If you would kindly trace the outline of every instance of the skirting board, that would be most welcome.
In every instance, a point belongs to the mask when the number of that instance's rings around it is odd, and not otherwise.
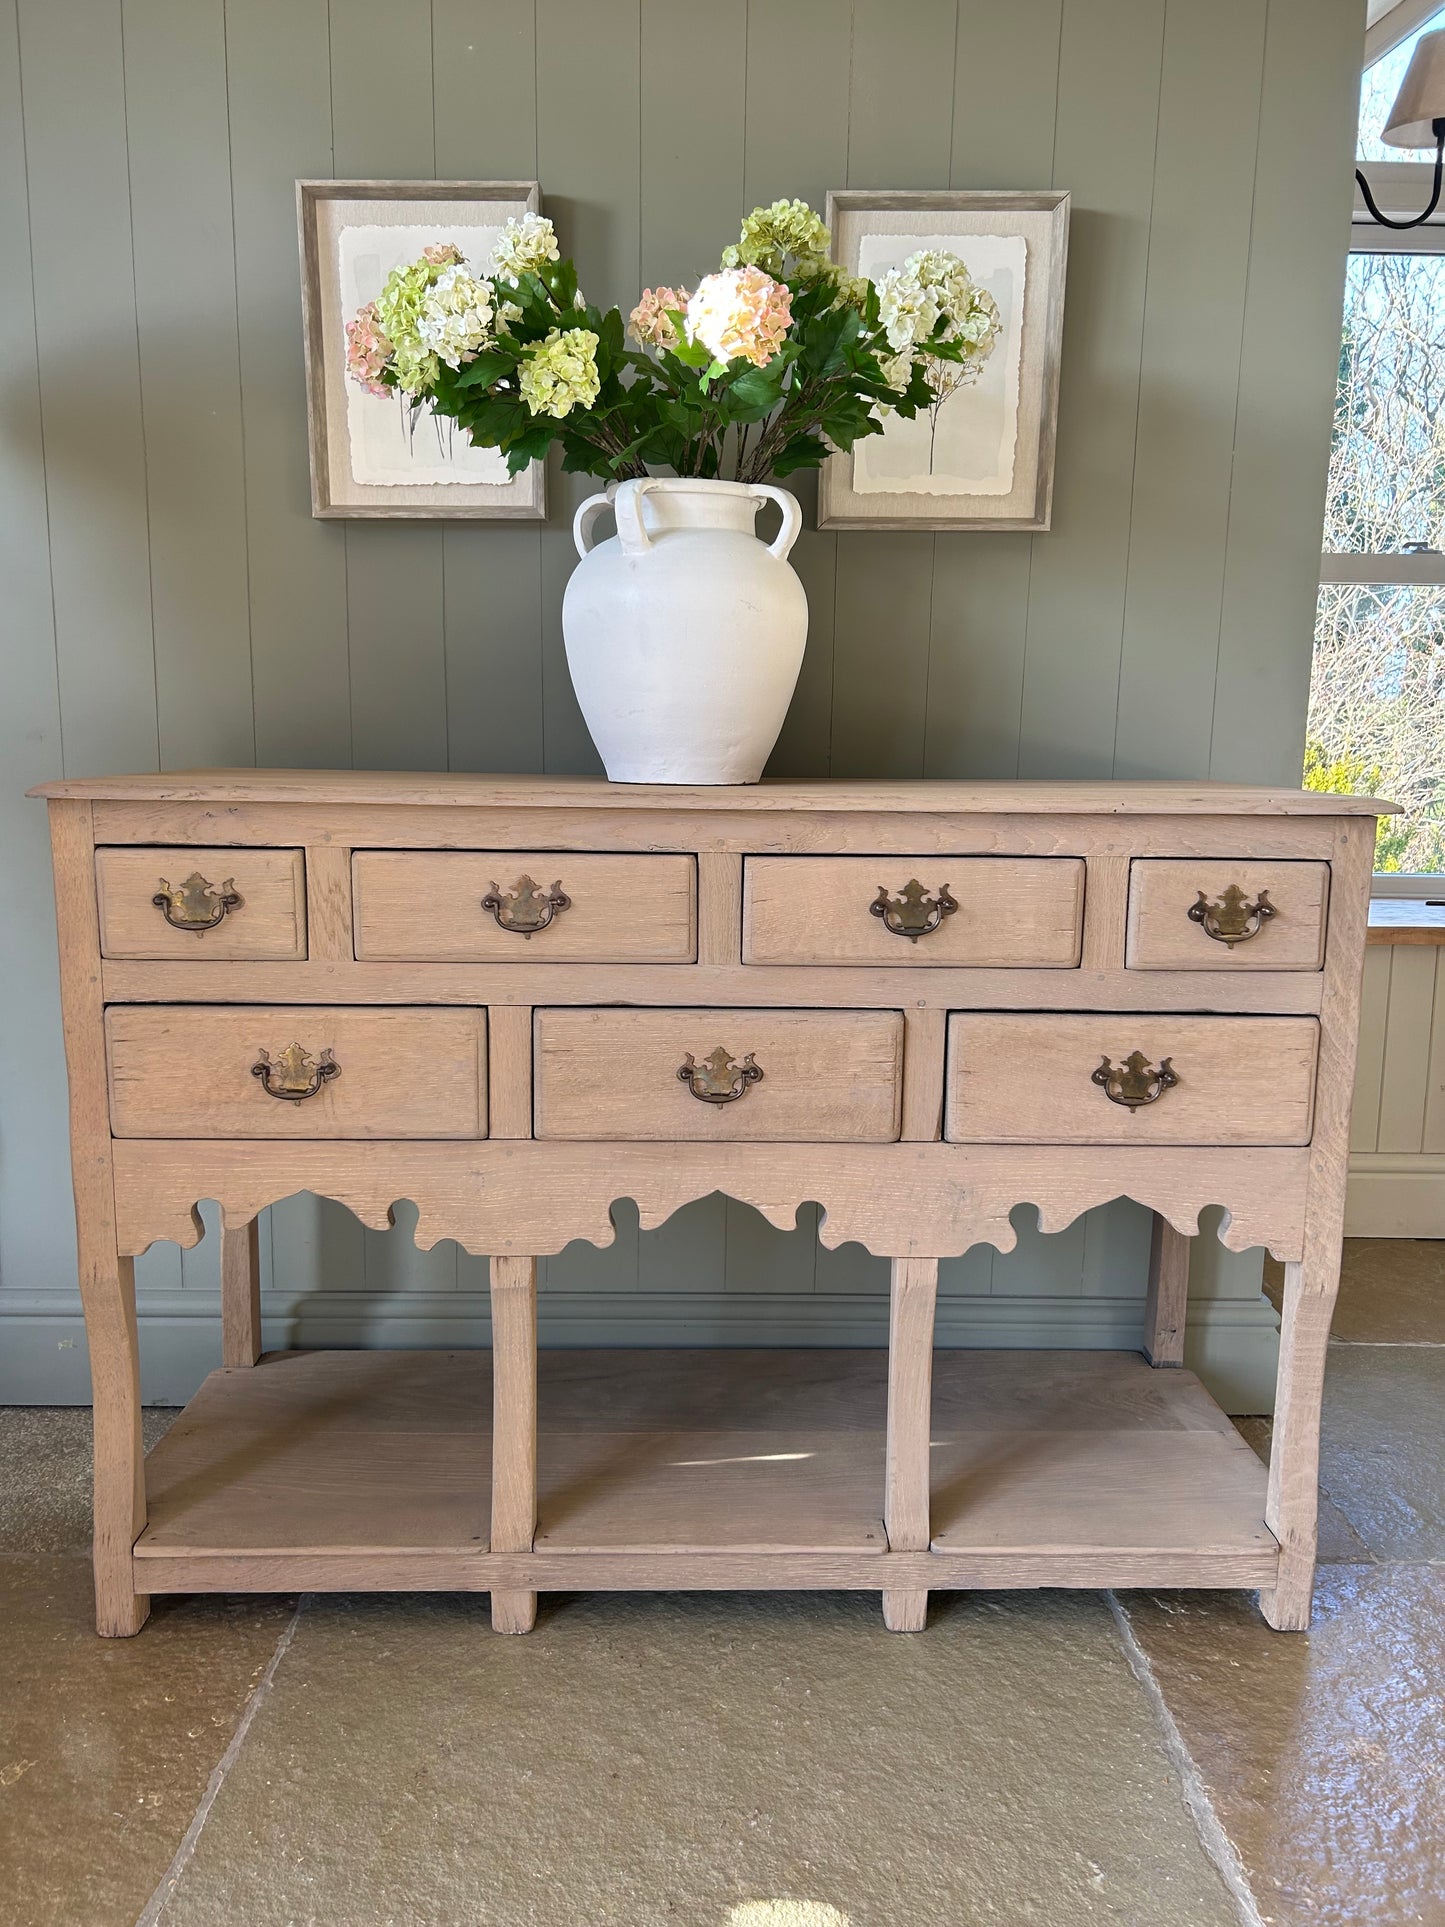
[[[539,1304],[539,1335],[543,1345],[816,1345],[823,1330],[831,1346],[883,1345],[887,1338],[888,1302],[872,1295],[703,1293],[649,1300],[648,1294],[551,1291]],[[263,1338],[268,1349],[364,1346],[402,1348],[470,1347],[490,1343],[489,1305],[484,1293],[414,1292],[262,1292]],[[941,1346],[1130,1349],[1141,1341],[1142,1298],[1033,1297],[1006,1299],[939,1297],[936,1335]],[[90,1392],[86,1334],[73,1293],[11,1290],[0,1294],[0,1404],[87,1404]],[[1272,1409],[1278,1343],[1277,1319],[1261,1294],[1247,1299],[1196,1299],[1191,1307],[1185,1361],[1226,1412],[1256,1413]],[[148,1292],[141,1340],[143,1401],[155,1405],[183,1404],[220,1360],[220,1318],[215,1293],[188,1289]]]
[[[1350,1159],[1344,1232],[1347,1237],[1445,1239],[1445,1154],[1358,1153]]]

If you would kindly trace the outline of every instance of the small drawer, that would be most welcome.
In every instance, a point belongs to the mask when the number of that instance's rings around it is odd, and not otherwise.
[[[538,1010],[535,1015],[535,1133],[538,1138],[585,1140],[891,1142],[899,1137],[903,1019],[899,1012],[850,1010],[809,1012],[742,1009],[623,1010],[566,1008]]]
[[[97,849],[95,861],[102,955],[108,958],[181,961],[300,960],[307,956],[304,856],[300,850],[179,847],[114,847]]]
[[[746,859],[743,958],[745,963],[997,967],[1077,967],[1080,957],[1084,862],[1075,858],[956,858],[934,855],[883,855],[864,857],[750,857]]]
[[[355,955],[364,960],[527,962],[692,962],[696,956],[696,861],[691,855],[507,851],[467,852],[358,852],[353,859]]]
[[[1149,859],[1136,860],[1131,866],[1126,956],[1130,969],[1317,971],[1323,964],[1330,872],[1328,863],[1295,860],[1259,862],[1230,859]]]
[[[1310,1142],[1319,1026],[1313,1017],[1212,1017],[1159,1014],[999,1014],[955,1013],[949,1019],[944,1136],[949,1142],[1111,1145],[1286,1146]]]
[[[120,1138],[469,1139],[486,1135],[486,1017],[481,1011],[307,1007],[113,1006],[105,1012],[112,1130]]]

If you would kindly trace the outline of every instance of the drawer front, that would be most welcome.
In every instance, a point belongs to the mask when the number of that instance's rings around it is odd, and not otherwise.
[[[1314,1018],[1213,1017],[1114,1013],[1084,1015],[956,1013],[949,1018],[945,1135],[949,1142],[1116,1145],[1285,1146],[1309,1143],[1319,1025]]]
[[[1327,863],[1306,861],[1242,862],[1232,859],[1139,859],[1131,865],[1126,962],[1133,969],[1318,971],[1323,962],[1330,871]]]
[[[486,1134],[486,1018],[480,1011],[306,1007],[115,1006],[105,1013],[112,1127],[117,1138],[341,1139],[475,1138]]]
[[[97,849],[96,874],[102,954],[106,958],[181,961],[220,960],[298,960],[306,957],[305,860],[300,850],[138,847]]]
[[[903,1018],[895,1011],[541,1009],[535,1014],[534,1105],[537,1138],[588,1140],[890,1142],[899,1138]]]
[[[520,851],[486,852],[358,852],[353,859],[355,953],[360,959],[513,962],[692,962],[696,956],[696,864],[693,856]]]
[[[762,964],[881,964],[906,966],[1073,967],[1079,964],[1085,864],[1074,858],[994,858],[882,855],[875,857],[748,857],[745,864],[744,962]]]

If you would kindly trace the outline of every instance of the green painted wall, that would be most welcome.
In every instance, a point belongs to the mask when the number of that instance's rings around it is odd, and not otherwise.
[[[0,961],[0,1400],[86,1396],[74,1274],[44,811],[18,793],[50,776],[211,763],[571,771],[598,767],[566,679],[559,620],[575,486],[556,475],[548,528],[315,523],[309,516],[293,187],[296,176],[536,177],[590,294],[630,305],[640,285],[705,269],[754,202],[841,186],[1068,187],[1074,198],[1054,530],[1048,535],[806,534],[795,556],[813,609],[809,653],[774,773],[898,776],[1191,776],[1295,781],[1300,759],[1347,215],[1364,0],[330,0],[4,0],[0,15],[0,588],[4,600]],[[544,1321],[551,1337],[854,1341],[884,1332],[883,1267],[854,1247],[830,1254],[716,1198],[641,1239],[626,1204],[614,1249],[570,1251],[547,1266]],[[426,1255],[304,1197],[274,1209],[265,1241],[270,1342],[464,1342],[484,1336],[484,1262],[446,1246]],[[952,1340],[1131,1344],[1138,1330],[1148,1226],[1124,1203],[1004,1258],[979,1250],[947,1268],[940,1328]],[[157,1249],[141,1263],[148,1396],[183,1394],[217,1355],[213,1254]],[[1238,1407],[1258,1410],[1272,1357],[1256,1266],[1213,1248],[1197,1277],[1195,1348]]]

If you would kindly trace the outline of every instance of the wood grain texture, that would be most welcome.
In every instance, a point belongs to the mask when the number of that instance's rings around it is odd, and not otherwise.
[[[950,1141],[1079,1144],[1304,1145],[1310,1138],[1319,1027],[1312,1019],[1135,1015],[1034,1017],[970,1012],[950,1017],[945,1135]],[[1179,1082],[1136,1110],[1113,1101],[1092,1078],[1106,1056],[1116,1068],[1133,1051],[1141,1051],[1155,1069],[1168,1059]]]
[[[224,1367],[254,1367],[262,1352],[258,1221],[254,1219],[246,1226],[219,1230],[222,1339],[222,1362]]]
[[[938,1278],[937,1260],[894,1260],[891,1267],[888,1405],[884,1519],[890,1551],[920,1551],[930,1546],[932,1380],[934,1319]],[[884,1621],[892,1631],[921,1631],[926,1620],[927,1594],[915,1588],[885,1590],[883,1598]]]
[[[313,1007],[236,1010],[153,1006],[109,1010],[104,1033],[110,1074],[111,1125],[117,1137],[293,1138],[476,1137],[486,1132],[486,1024],[482,1013],[390,1010],[365,1012]],[[324,1050],[332,1050],[339,1072],[301,1102],[273,1098],[253,1069],[264,1049],[274,1064],[295,1041],[318,1063]]]
[[[668,1012],[543,1009],[535,1017],[535,1132],[540,1139],[703,1141],[889,1142],[899,1137],[903,1020],[897,1012],[826,1011],[798,1012],[712,1008]],[[699,1067],[720,1047],[740,1066],[755,1056],[760,1080],[733,1079],[741,1093],[735,1101],[701,1101],[679,1074],[689,1054]]]
[[[350,850],[332,843],[312,844],[306,853],[306,865],[309,935],[309,956],[319,961],[353,960],[354,948]]]
[[[883,854],[873,857],[750,857],[745,863],[743,956],[746,962],[764,964],[876,964],[907,968],[941,966],[1074,968],[1079,962],[1085,864],[1077,859],[948,858]],[[920,882],[934,902],[947,886],[958,907],[918,940],[892,932],[871,907],[882,889],[894,900],[909,882]]]
[[[184,847],[152,849],[99,849],[94,857],[103,953],[106,957],[179,961],[294,960],[307,957],[305,863],[300,850],[253,851]],[[165,887],[177,888],[198,871],[217,890],[231,882],[241,900],[215,927],[198,931],[175,928],[152,900]]]
[[[1164,1218],[1156,1214],[1153,1218],[1144,1324],[1143,1354],[1153,1367],[1167,1367],[1183,1365],[1187,1312],[1191,1240],[1175,1231]]]
[[[698,857],[698,961],[707,965],[724,966],[739,964],[743,917],[744,859],[738,853],[708,851]]]
[[[493,1343],[493,1439],[490,1544],[502,1552],[530,1552],[537,1520],[537,1363],[536,1318],[537,1267],[535,1257],[501,1257],[491,1259],[491,1296]],[[536,1593],[524,1589],[494,1588],[490,1607],[494,1631],[517,1634],[531,1630],[536,1615]]]
[[[1445,946],[1445,904],[1394,899],[1377,899],[1371,903],[1366,945]]]
[[[1329,873],[1327,864],[1306,862],[1263,864],[1232,860],[1228,863],[1143,859],[1132,864],[1129,889],[1127,962],[1130,968],[1193,970],[1319,970],[1323,960]],[[1261,922],[1255,934],[1231,946],[1214,938],[1188,914],[1202,891],[1208,904],[1217,904],[1230,886],[1241,889],[1250,903],[1257,903],[1265,891],[1276,915]]]
[[[518,962],[691,962],[696,955],[697,860],[691,856],[617,855],[507,849],[463,854],[359,852],[353,858],[356,957],[360,959]],[[528,876],[545,894],[557,883],[570,901],[547,926],[528,936],[502,927],[481,899],[495,890],[508,899]]]
[[[494,1006],[488,1010],[488,1136],[503,1138],[529,1138],[532,1130],[532,1013],[528,1007]]]
[[[940,1008],[905,1009],[901,1135],[904,1140],[932,1142],[941,1138],[945,1071],[947,1014]]]
[[[1081,961],[1085,969],[1115,973],[1124,963],[1124,926],[1130,861],[1119,853],[1092,855],[1088,860]]]

